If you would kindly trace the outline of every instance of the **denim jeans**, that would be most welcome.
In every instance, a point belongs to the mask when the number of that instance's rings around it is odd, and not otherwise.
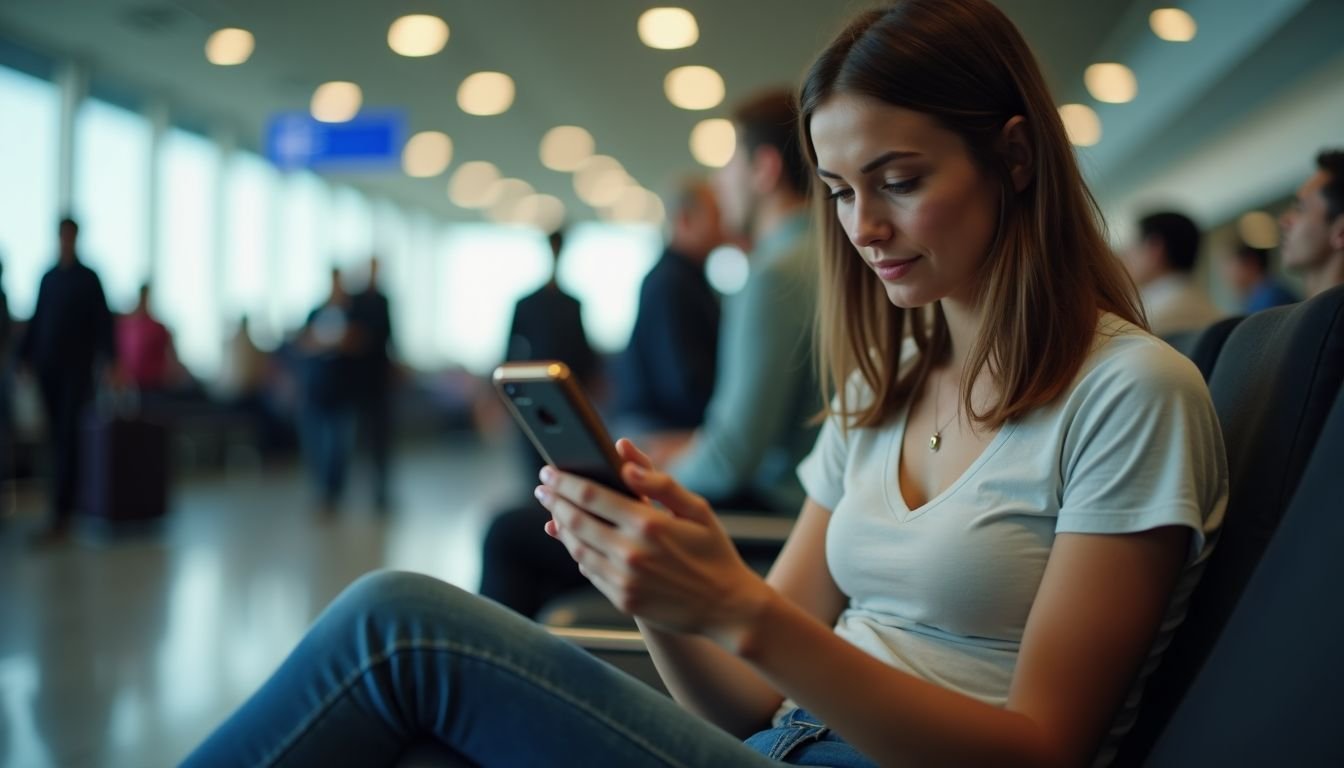
[[[648,766],[771,766],[781,757],[793,764],[852,767],[873,765],[804,713],[794,712],[783,726],[754,735],[746,744],[680,708],[675,702],[507,609],[426,576],[382,571],[361,578],[328,607],[280,669],[183,763],[187,766],[394,766],[408,745],[434,739],[468,761],[483,766]]]

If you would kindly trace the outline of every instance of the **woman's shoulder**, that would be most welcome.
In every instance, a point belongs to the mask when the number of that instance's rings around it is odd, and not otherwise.
[[[1155,393],[1178,392],[1208,397],[1203,377],[1192,362],[1165,342],[1138,326],[1107,312],[1099,321],[1092,349],[1079,375],[1075,390],[1092,391],[1099,389],[1122,391],[1140,390]]]

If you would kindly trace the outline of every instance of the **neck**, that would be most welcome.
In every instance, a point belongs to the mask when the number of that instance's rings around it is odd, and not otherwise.
[[[1307,272],[1304,277],[1305,298],[1309,299],[1334,286],[1344,284],[1344,250],[1333,253],[1317,267]]]
[[[778,191],[761,199],[756,209],[751,231],[751,236],[754,243],[759,242],[776,232],[786,221],[804,208],[807,202],[805,197],[782,191]]]
[[[947,321],[951,346],[949,362],[951,370],[959,376],[964,371],[968,356],[979,332],[983,318],[982,311],[974,301],[948,297],[941,301],[942,310]]]

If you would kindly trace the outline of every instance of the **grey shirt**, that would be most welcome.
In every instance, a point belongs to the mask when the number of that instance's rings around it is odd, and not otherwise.
[[[684,486],[713,500],[749,496],[760,500],[774,511],[797,512],[806,497],[794,471],[815,440],[816,430],[807,423],[822,407],[810,346],[816,295],[815,255],[806,212],[799,212],[758,243],[752,255],[750,276],[742,291],[726,300],[720,335],[716,383],[704,420],[690,451],[669,469]]]

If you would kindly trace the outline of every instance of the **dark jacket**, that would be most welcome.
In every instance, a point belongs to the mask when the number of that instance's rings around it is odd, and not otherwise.
[[[68,267],[57,266],[48,271],[41,281],[36,307],[20,348],[20,358],[30,364],[41,377],[92,376],[96,362],[101,359],[109,363],[115,361],[116,353],[112,319],[100,281],[92,270],[77,261]]]
[[[565,362],[582,384],[591,384],[598,372],[599,361],[587,338],[581,319],[581,303],[551,283],[517,302],[510,331],[506,359],[510,361],[523,360],[557,360]]]

